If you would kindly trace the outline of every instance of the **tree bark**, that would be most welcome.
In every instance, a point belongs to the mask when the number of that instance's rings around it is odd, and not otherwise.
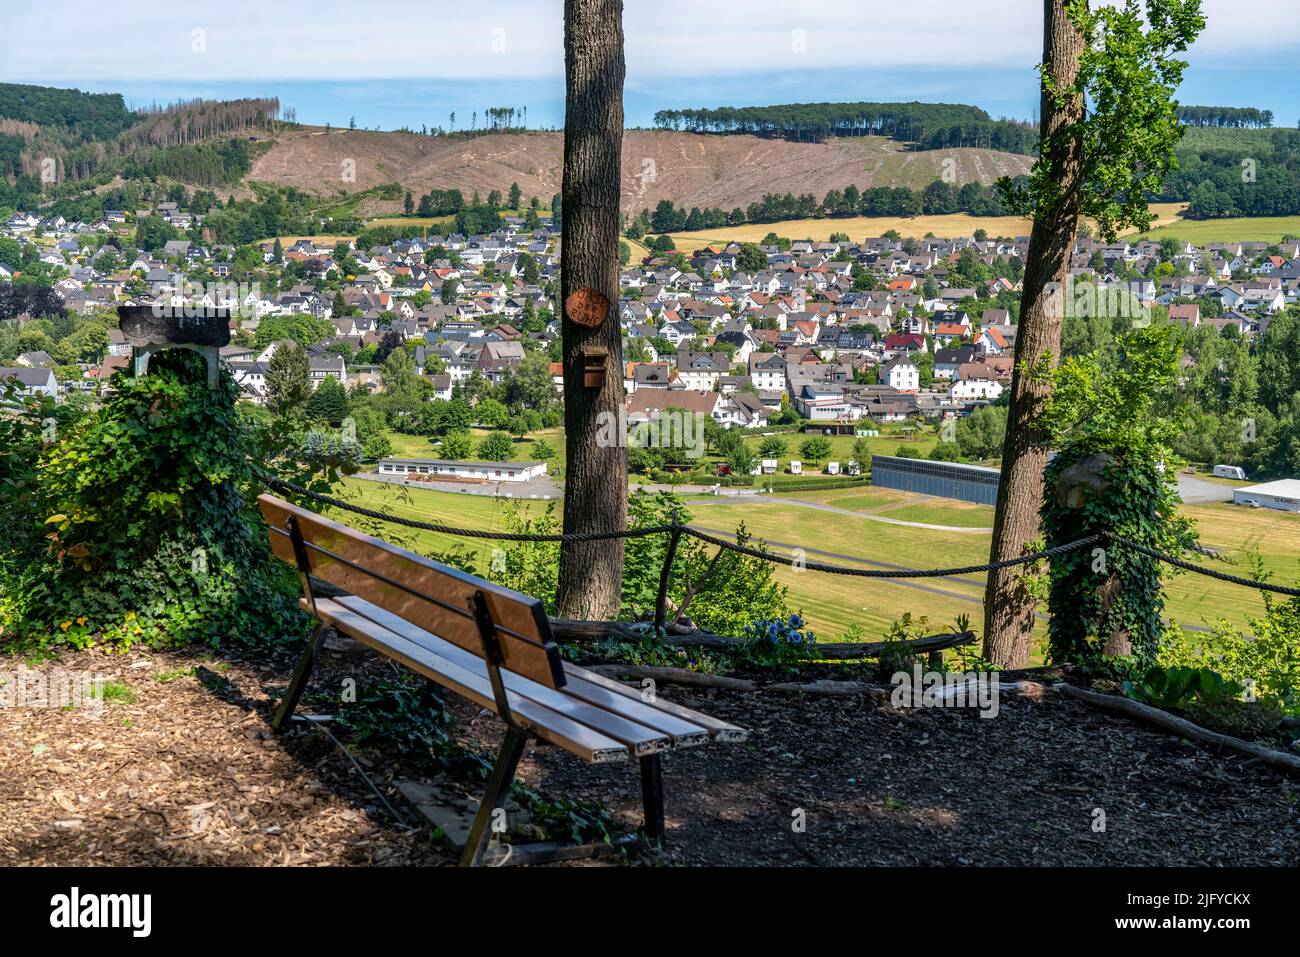
[[[1047,450],[1035,422],[1051,384],[1025,376],[1024,371],[1050,353],[1054,365],[1059,354],[1068,275],[1079,221],[1082,183],[1082,143],[1069,131],[1084,118],[1085,103],[1078,96],[1059,104],[1045,83],[1049,75],[1059,88],[1074,85],[1085,39],[1065,10],[1066,0],[1044,0],[1044,86],[1041,97],[1041,160],[1047,163],[1058,194],[1035,211],[1022,290],[1021,311],[1014,353],[1015,362],[990,558],[994,562],[1020,556],[1037,536]],[[1036,604],[1018,583],[1019,568],[989,572],[985,596],[984,656],[1004,668],[1022,667],[1028,663]]]
[[[615,311],[619,297],[619,237],[624,58],[621,0],[565,0],[566,107],[562,196],[561,294],[566,443],[567,455],[563,528],[566,533],[623,530],[627,519],[626,448],[617,425],[624,401],[621,337]],[[624,552],[623,539],[562,544],[557,599],[558,615],[569,618],[615,618],[619,609]],[[573,322],[566,305],[572,293],[588,288],[602,295],[609,308],[603,322],[593,328]],[[596,388],[584,385],[584,349],[591,347],[607,349],[603,384]]]

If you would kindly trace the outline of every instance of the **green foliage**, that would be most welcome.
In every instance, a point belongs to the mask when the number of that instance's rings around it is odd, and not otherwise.
[[[1213,705],[1239,696],[1244,690],[1241,685],[1231,682],[1213,670],[1178,667],[1164,667],[1156,665],[1149,668],[1137,677],[1123,682],[1123,689],[1127,697],[1161,709],[1180,708],[1195,698]]]
[[[921,616],[914,620],[911,613],[907,611],[900,620],[895,620],[891,625],[890,629],[883,637],[882,648],[876,656],[874,669],[877,677],[882,680],[887,680],[893,675],[900,672],[911,672],[914,666],[923,660],[908,643],[926,635],[929,623],[928,616]]]
[[[89,93],[73,89],[62,89],[26,84],[2,83],[0,87],[0,116],[31,122],[44,126],[60,126],[72,131],[82,140],[107,139],[125,130],[135,119],[135,115],[127,109],[122,95],[114,93]]]
[[[493,431],[480,442],[478,449],[479,458],[485,461],[496,462],[510,461],[513,451],[513,441],[508,433],[501,431]]]
[[[979,460],[995,458],[1001,455],[1004,441],[1007,419],[1007,408],[1003,406],[983,406],[976,409],[971,415],[963,417],[957,421],[956,432],[956,443],[962,455],[968,459]]]
[[[1185,705],[1184,710],[1187,718],[1196,724],[1213,731],[1247,739],[1263,737],[1275,731],[1286,715],[1280,703],[1274,699],[1251,701],[1232,699],[1208,702],[1195,699]]]
[[[459,461],[468,459],[472,450],[472,440],[469,431],[458,431],[448,433],[443,437],[440,451],[443,458],[448,460]]]
[[[1249,619],[1250,634],[1223,621],[1214,626],[1210,634],[1185,632],[1172,626],[1162,640],[1158,661],[1165,666],[1215,670],[1234,682],[1251,685],[1257,697],[1277,699],[1289,713],[1300,714],[1300,597],[1281,601],[1272,592],[1261,592],[1264,606],[1263,614]],[[1252,575],[1262,581],[1268,578],[1258,555],[1252,555]]]
[[[1052,140],[1043,142],[1028,183],[1019,189],[1004,177],[999,184],[1009,205],[1024,215],[1045,215],[1063,202],[1061,158],[1079,153],[1082,164],[1081,212],[1095,221],[1100,235],[1109,243],[1124,226],[1148,227],[1154,217],[1148,206],[1148,195],[1159,191],[1167,174],[1176,166],[1175,147],[1181,135],[1174,95],[1187,64],[1173,55],[1184,52],[1205,27],[1199,0],[1145,0],[1145,12],[1137,0],[1127,0],[1120,6],[1100,5],[1090,10],[1087,0],[1067,0],[1066,11],[1086,40],[1075,83],[1067,87],[1049,73],[1045,64],[1039,68],[1043,90],[1062,107],[1082,99],[1085,109],[1084,119],[1058,130]]]
[[[421,679],[401,677],[366,681],[356,701],[339,700],[336,704],[336,722],[357,744],[375,744],[402,756],[427,759],[454,746],[451,730],[453,719],[446,707],[440,690],[431,682]]]
[[[24,642],[87,645],[93,640],[122,647],[136,643],[171,644],[228,638],[251,642],[300,637],[305,620],[293,599],[293,572],[270,556],[260,516],[246,504],[240,485],[248,480],[246,450],[233,403],[238,389],[226,374],[215,391],[207,388],[205,363],[194,354],[177,350],[153,357],[150,374],[135,380],[119,373],[104,407],[60,429],[57,441],[43,450],[35,476],[5,487],[3,510],[12,515],[16,500],[33,506],[6,544],[5,570],[30,581],[8,609],[9,627]],[[37,529],[43,529],[47,547],[33,553],[29,546]]]
[[[555,613],[555,600],[559,576],[559,542],[502,542],[500,547],[494,547],[485,576],[495,582],[543,601],[549,614]],[[509,533],[520,534],[555,535],[561,532],[561,523],[555,512],[555,503],[550,502],[540,514],[530,515],[526,506],[513,499],[498,499],[502,512],[503,524]]]
[[[270,359],[265,377],[267,396],[267,407],[277,416],[292,416],[304,411],[311,394],[309,359],[304,349],[297,342],[287,341],[276,348]]]
[[[285,340],[292,340],[304,347],[312,345],[331,335],[334,330],[328,321],[302,313],[294,313],[289,315],[269,316],[260,321],[255,337],[255,343],[258,349],[262,349],[274,342]]]
[[[681,537],[670,574],[668,594],[669,607],[688,616],[700,628],[724,635],[740,636],[754,621],[789,617],[785,587],[775,581],[772,563],[728,550],[718,554],[693,538]],[[624,617],[631,618],[654,611],[660,574],[667,552],[668,538],[666,534],[627,539],[621,603]],[[690,516],[679,497],[670,492],[648,493],[640,488],[629,497],[628,520],[630,529],[669,524],[675,513],[682,524],[689,524]],[[735,534],[738,543],[763,549],[761,542],[756,546],[742,523]],[[692,595],[687,603],[688,588]]]
[[[1045,488],[1055,489],[1066,471],[1083,464],[1100,472],[1082,501],[1071,501],[1050,492],[1044,498],[1040,514],[1047,548],[1098,533],[1112,532],[1151,548],[1177,555],[1184,553],[1196,542],[1192,522],[1180,513],[1174,468],[1166,466],[1171,425],[1158,414],[1160,402],[1173,388],[1179,373],[1178,335],[1170,326],[1137,329],[1121,338],[1121,364],[1111,375],[1103,374],[1095,356],[1067,360],[1050,375],[1055,385],[1039,420],[1058,452],[1045,471]],[[1169,572],[1158,560],[1114,542],[1100,552],[1084,547],[1051,560],[1049,600],[1052,613],[1049,625],[1050,653],[1053,660],[1072,660],[1097,655],[1113,634],[1127,634],[1135,657],[1146,665],[1154,661],[1162,629],[1161,618],[1164,602],[1162,576]]]
[[[961,147],[980,147],[1032,154],[1036,140],[1035,131],[1029,125],[1006,120],[993,121],[985,110],[963,104],[850,102],[660,110],[653,116],[656,127],[728,134],[737,133],[784,137],[793,140],[819,142],[828,137],[841,136],[882,135],[930,149]]]
[[[814,463],[826,460],[831,453],[832,449],[831,441],[823,436],[814,436],[803,441],[800,446],[800,453],[803,459]]]
[[[349,413],[348,397],[344,386],[334,376],[327,376],[309,398],[307,404],[307,414],[312,418],[334,426],[339,426]]]

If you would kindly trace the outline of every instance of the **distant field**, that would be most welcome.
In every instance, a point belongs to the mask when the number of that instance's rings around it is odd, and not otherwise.
[[[828,241],[832,233],[847,233],[855,242],[869,236],[878,236],[891,229],[905,237],[922,238],[928,233],[940,238],[971,236],[977,228],[983,228],[993,237],[1028,236],[1032,226],[1031,220],[1015,217],[974,217],[964,213],[938,216],[896,217],[862,217],[788,220],[772,223],[754,223],[703,231],[670,233],[678,249],[687,252],[716,243],[760,241],[771,232],[786,238]],[[1156,217],[1153,228],[1141,237],[1158,239],[1169,236],[1201,244],[1210,241],[1279,241],[1284,234],[1300,235],[1300,216],[1283,217],[1235,218],[1201,221],[1180,219],[1187,203],[1155,203],[1149,207]]]
[[[885,564],[916,568],[959,566],[987,561],[989,542],[988,532],[955,533],[886,523],[779,502],[745,502],[714,498],[688,501],[693,524],[730,533],[743,521],[750,532],[782,552],[803,545],[808,559],[849,565],[854,557]],[[928,617],[930,627],[939,631],[963,613],[979,623],[983,575],[911,581],[847,577],[781,567],[775,574],[790,590],[790,606],[801,609],[822,640],[832,639],[855,627],[870,637],[882,634],[905,613]],[[1300,579],[1300,516],[1216,504],[1185,506],[1185,512],[1197,520],[1203,544],[1216,548],[1235,564],[1205,560],[1207,566],[1248,576],[1247,551],[1255,548],[1276,582],[1289,583]],[[474,528],[501,529],[503,504],[487,497],[404,488],[348,479],[343,485],[357,501],[399,515],[437,520]],[[785,494],[852,510],[911,521],[981,528],[991,524],[992,509],[870,488]],[[1209,626],[1224,618],[1238,628],[1249,628],[1249,617],[1263,611],[1258,592],[1184,572],[1168,580],[1168,616],[1185,625]],[[393,534],[410,535],[408,543],[418,549],[444,550],[458,541],[442,535],[393,528]],[[490,545],[470,540],[460,542],[485,559]],[[534,515],[544,507],[540,502],[523,505]]]
[[[370,219],[366,222],[367,227],[384,226],[405,227],[414,226],[427,228],[432,227],[436,233],[444,232],[454,225],[455,218],[451,216],[429,217],[384,216]]]
[[[287,247],[301,240],[306,240],[316,243],[331,246],[341,241],[352,243],[356,239],[356,235],[324,234],[315,236],[295,235],[290,235],[274,237],[270,240],[261,241],[273,241],[274,238],[278,238],[283,246]]]
[[[832,233],[845,233],[853,240],[879,236],[892,229],[907,237],[921,238],[930,233],[939,238],[970,236],[979,228],[985,229],[991,237],[1028,236],[1031,226],[1030,220],[1017,217],[975,217],[964,214],[906,217],[857,217],[789,220],[772,223],[753,223],[704,231],[670,233],[678,250],[689,252],[715,243],[742,242],[759,242],[770,233],[789,238],[828,241]]]
[[[1160,226],[1144,234],[1142,238],[1156,239],[1172,238],[1202,245],[1208,242],[1246,242],[1253,241],[1273,243],[1281,241],[1285,235],[1300,236],[1300,216],[1278,217],[1243,217],[1206,220],[1179,220],[1171,224]]]

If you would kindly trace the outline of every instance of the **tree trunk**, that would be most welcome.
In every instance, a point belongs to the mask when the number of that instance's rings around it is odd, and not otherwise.
[[[1027,545],[1037,537],[1047,450],[1035,422],[1051,384],[1029,379],[1022,370],[1051,353],[1053,365],[1059,355],[1068,274],[1078,226],[1082,183],[1081,141],[1068,133],[1084,117],[1084,103],[1079,96],[1060,104],[1045,86],[1041,98],[1041,154],[1059,191],[1054,201],[1043,202],[1035,212],[1024,277],[1008,418],[1001,463],[1002,467],[990,559],[995,562],[1023,555]],[[985,657],[1003,667],[1022,667],[1028,662],[1036,605],[1017,583],[1020,568],[989,572],[985,596]],[[1044,71],[1062,88],[1074,84],[1085,40],[1065,10],[1066,0],[1044,0]]]
[[[566,445],[564,532],[571,533],[625,529],[627,517],[627,452],[617,425],[624,401],[620,327],[615,312],[619,297],[619,240],[624,58],[621,0],[565,0],[566,107],[562,196],[561,293]],[[557,602],[558,616],[579,619],[613,619],[619,610],[624,551],[623,539],[562,544]],[[595,290],[607,306],[603,320],[593,328],[590,308],[582,325],[574,321],[567,304],[571,295],[580,290]],[[607,349],[602,385],[589,388],[584,381],[584,349]],[[587,304],[599,300],[585,292]]]

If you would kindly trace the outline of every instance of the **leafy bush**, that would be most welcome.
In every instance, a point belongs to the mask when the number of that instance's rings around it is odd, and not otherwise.
[[[668,598],[669,607],[690,618],[699,627],[722,635],[741,636],[753,621],[787,616],[786,589],[773,579],[774,567],[769,561],[727,550],[715,556],[716,549],[684,535],[680,540],[669,577]],[[631,619],[654,610],[661,570],[666,557],[668,538],[667,534],[628,539],[626,544],[622,597],[623,616]],[[675,512],[680,522],[687,525],[691,519],[680,498],[671,492],[648,493],[640,488],[629,498],[628,523],[631,528],[669,524]],[[754,544],[743,523],[737,528],[736,541],[744,546]]]
[[[1244,690],[1242,686],[1226,679],[1220,674],[1210,669],[1152,666],[1135,678],[1123,682],[1124,694],[1134,700],[1162,709],[1181,708],[1195,699],[1208,704],[1219,704],[1239,697]]]
[[[1185,633],[1175,625],[1166,630],[1159,652],[1159,660],[1162,665],[1214,669],[1233,681],[1243,684],[1250,682],[1257,698],[1277,698],[1289,714],[1300,714],[1300,597],[1279,602],[1272,593],[1263,592],[1264,615],[1249,619],[1250,635],[1224,621],[1219,622],[1209,635]],[[1268,577],[1257,554],[1250,557],[1253,577],[1263,580]]]
[[[1215,702],[1203,702],[1195,699],[1187,705],[1185,711],[1187,718],[1196,724],[1213,731],[1247,739],[1260,737],[1275,731],[1281,723],[1284,716],[1283,708],[1276,699],[1263,699],[1254,702],[1235,700]]]
[[[35,477],[5,490],[0,508],[11,515],[16,495],[32,507],[13,535],[19,542],[31,539],[33,525],[45,528],[46,549],[12,556],[5,566],[31,581],[6,610],[9,628],[24,642],[87,645],[96,640],[121,647],[136,643],[175,644],[228,637],[253,642],[301,636],[307,620],[296,607],[293,571],[271,557],[261,516],[247,503],[239,485],[249,479],[241,430],[234,409],[236,385],[224,374],[216,391],[207,388],[205,363],[192,353],[175,351],[154,356],[149,375],[136,379],[119,373],[104,407],[69,424],[39,456]],[[76,630],[63,623],[81,622]]]
[[[1174,556],[1187,553],[1197,538],[1192,520],[1179,511],[1180,499],[1168,449],[1172,426],[1161,413],[1160,400],[1174,387],[1180,372],[1181,345],[1175,328],[1152,325],[1120,336],[1124,362],[1112,372],[1104,371],[1097,355],[1068,359],[1054,371],[1038,370],[1033,375],[1051,378],[1055,384],[1039,420],[1044,437],[1053,441],[1059,451],[1045,469],[1044,486],[1053,492],[1044,496],[1039,513],[1048,548],[1095,534],[1113,533]],[[1054,661],[1078,660],[1128,646],[1141,665],[1154,664],[1162,631],[1163,579],[1176,572],[1150,556],[1113,542],[1101,549],[1081,548],[1054,558],[1050,564],[1050,658]]]
[[[890,629],[884,636],[883,647],[876,657],[875,666],[876,677],[886,681],[893,675],[900,672],[911,672],[916,664],[921,663],[921,658],[910,646],[907,642],[925,635],[929,620],[927,616],[922,616],[914,621],[910,612],[906,612],[900,620],[895,620],[891,625]]]
[[[542,600],[549,614],[554,614],[559,575],[560,542],[504,542],[493,547],[485,576],[497,583]],[[562,529],[560,518],[556,514],[555,503],[548,503],[543,511],[536,516],[530,515],[526,506],[513,499],[498,499],[506,531],[516,534],[558,534]]]

